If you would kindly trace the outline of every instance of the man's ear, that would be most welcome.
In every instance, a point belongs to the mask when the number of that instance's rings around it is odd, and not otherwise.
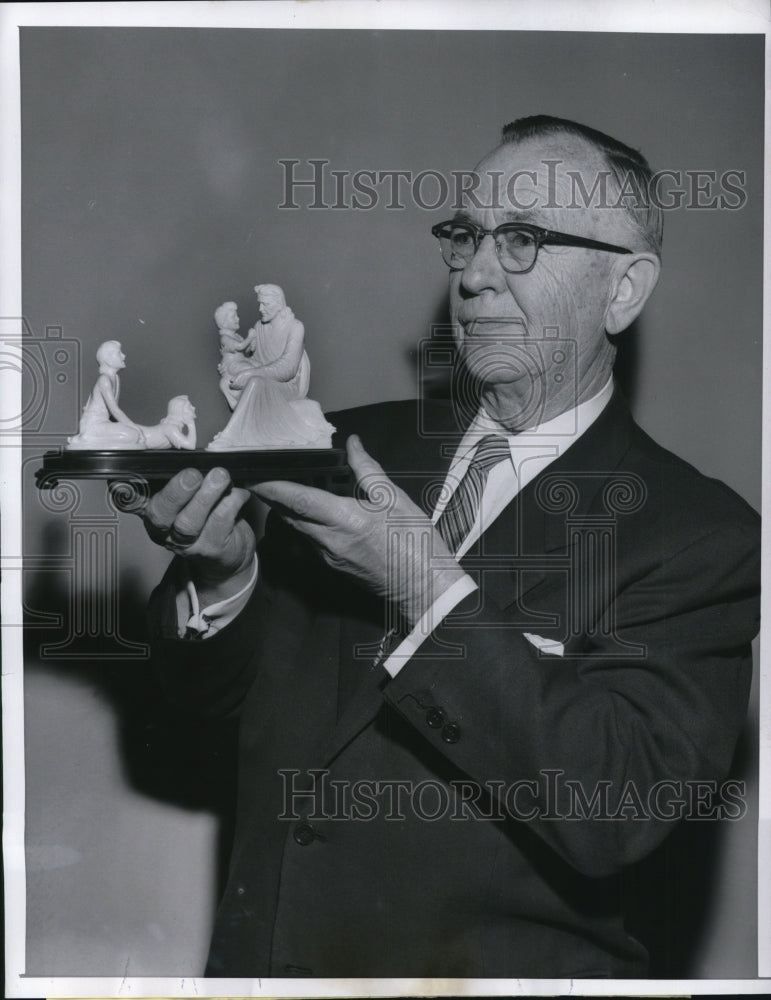
[[[620,268],[613,275],[610,296],[605,319],[606,330],[610,335],[619,333],[625,329],[636,319],[656,285],[660,271],[660,260],[652,253],[638,253],[619,259]]]

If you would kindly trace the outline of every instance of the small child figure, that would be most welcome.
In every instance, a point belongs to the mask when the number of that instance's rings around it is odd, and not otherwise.
[[[253,365],[245,359],[244,352],[251,342],[238,334],[240,323],[235,302],[229,301],[219,306],[214,314],[214,319],[219,331],[221,360],[217,367],[220,375],[219,387],[232,411],[236,407],[241,391],[232,385],[233,378],[245,370],[251,370]]]
[[[173,448],[191,450],[196,448],[196,431],[195,422],[196,412],[187,395],[180,395],[171,399],[168,404],[167,414],[157,425],[148,427],[140,426],[146,442],[146,447],[150,449],[164,449]]]

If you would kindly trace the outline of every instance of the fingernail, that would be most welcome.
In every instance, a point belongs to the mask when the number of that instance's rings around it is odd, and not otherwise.
[[[213,484],[219,486],[225,484],[229,479],[229,474],[224,468],[216,467],[211,470],[210,476]]]
[[[358,435],[355,434],[350,436],[350,441],[354,446],[358,448],[362,448],[362,444],[360,439]]]
[[[200,481],[200,475],[198,471],[189,467],[181,473],[180,481],[183,486],[187,488],[191,488],[197,485]]]

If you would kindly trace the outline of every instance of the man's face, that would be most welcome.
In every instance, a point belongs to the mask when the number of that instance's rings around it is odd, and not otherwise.
[[[485,403],[489,413],[514,429],[522,429],[554,416],[599,391],[609,375],[613,352],[605,333],[605,317],[613,270],[620,258],[615,254],[581,248],[542,246],[533,270],[524,274],[509,274],[500,266],[493,239],[487,235],[463,270],[450,272],[450,301],[455,341],[469,371],[482,382]],[[518,221],[628,247],[631,227],[622,210],[599,207],[569,206],[574,195],[567,171],[580,171],[586,191],[591,191],[598,170],[606,169],[592,149],[571,138],[556,137],[499,146],[475,168],[481,180],[478,190],[465,197],[464,209],[459,216],[490,230],[505,222]],[[567,341],[567,345],[551,345],[548,340]]]
[[[271,321],[277,314],[280,308],[280,302],[278,298],[273,296],[259,296],[258,299],[259,310],[262,322],[267,323]]]

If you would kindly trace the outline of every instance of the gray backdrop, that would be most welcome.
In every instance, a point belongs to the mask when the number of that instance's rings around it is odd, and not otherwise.
[[[200,439],[207,442],[228,416],[217,386],[218,337],[210,314],[226,298],[240,303],[243,333],[257,318],[254,283],[278,281],[304,325],[312,366],[311,395],[329,410],[417,393],[416,347],[446,315],[446,273],[428,229],[452,210],[422,208],[404,187],[401,209],[390,208],[387,186],[371,210],[286,210],[282,159],[298,159],[297,176],[310,177],[309,159],[328,159],[326,201],[336,200],[330,170],[433,170],[444,174],[470,168],[496,143],[501,125],[523,114],[546,113],[577,119],[641,148],[655,169],[744,171],[747,202],[741,210],[681,209],[666,212],[663,276],[654,297],[624,343],[622,374],[636,417],[655,438],[760,507],[762,275],[763,37],[536,33],[24,28],[21,32],[24,310],[31,336],[25,386],[31,419],[25,475],[27,609],[31,622],[26,679],[28,894],[28,973],[166,975],[201,972],[217,886],[218,802],[185,784],[180,774],[215,752],[181,736],[182,749],[165,738],[141,650],[141,607],[167,561],[134,518],[111,512],[99,486],[83,488],[78,507],[44,508],[31,480],[42,451],[76,429],[77,414],[96,373],[94,350],[106,338],[120,339],[127,357],[120,403],[138,423],[157,423],[170,396],[186,391],[198,408]],[[694,976],[755,976],[755,708],[735,768],[750,784],[749,814],[718,833],[711,868],[670,873],[685,896],[699,885],[697,943],[672,937]],[[74,590],[112,594],[96,613],[113,646],[73,624]],[[95,546],[91,576],[78,581],[73,548],[85,523]],[[437,192],[427,180],[421,194],[430,202]],[[307,207],[311,194],[299,190],[294,200]]]

